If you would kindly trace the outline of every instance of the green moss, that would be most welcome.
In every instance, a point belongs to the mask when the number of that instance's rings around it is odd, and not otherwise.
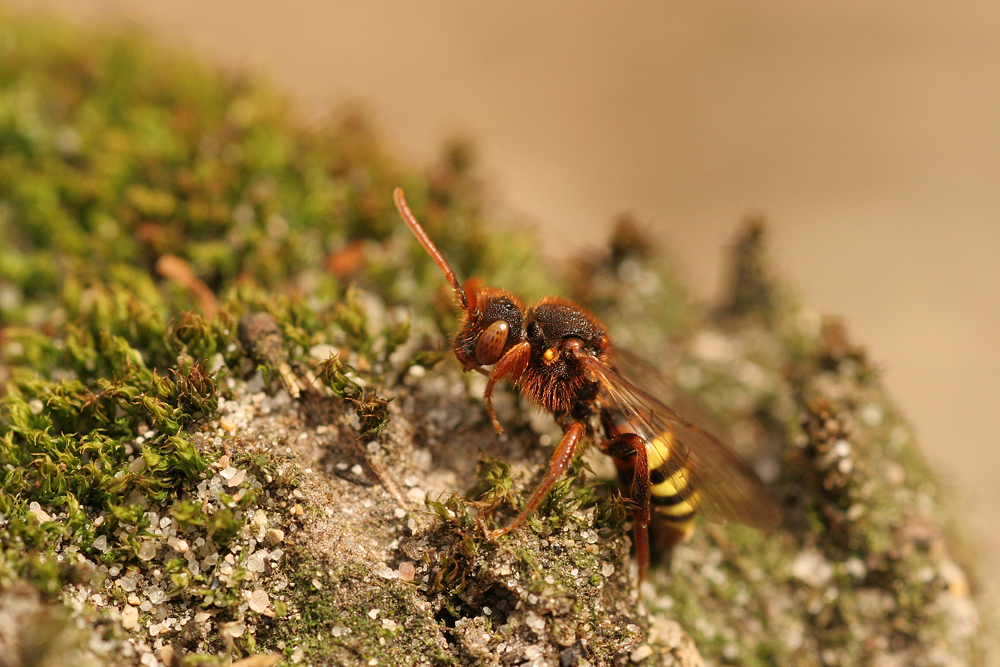
[[[248,482],[201,496],[227,441],[203,431],[223,400],[238,400],[242,380],[258,368],[270,376],[316,373],[324,387],[354,407],[360,437],[375,438],[389,425],[389,400],[372,388],[392,381],[411,364],[433,366],[441,356],[425,342],[411,344],[411,318],[394,310],[371,313],[365,289],[450,325],[453,316],[408,277],[437,288],[441,278],[400,224],[389,195],[401,181],[458,268],[491,279],[508,270],[511,251],[519,258],[519,281],[505,284],[543,293],[534,244],[516,233],[503,248],[488,239],[467,152],[452,152],[434,185],[421,176],[402,174],[367,121],[353,111],[318,132],[298,128],[283,101],[254,79],[216,73],[131,35],[118,33],[89,37],[55,22],[5,18],[0,23],[0,369],[6,380],[0,400],[0,533],[0,587],[21,579],[56,597],[76,582],[99,587],[98,579],[133,571],[144,578],[157,566],[166,599],[224,612],[216,620],[237,620],[247,552],[241,545],[249,516],[295,485],[266,455],[229,461],[248,472]],[[199,539],[219,550],[220,561],[208,571],[196,571],[181,557],[150,558],[148,543],[158,543],[163,515],[192,546]],[[240,318],[251,312],[267,312],[280,329],[279,344],[267,353],[244,345],[238,334]],[[413,610],[383,597],[374,581],[370,601],[404,615]],[[314,369],[310,351],[323,343],[340,352]],[[249,633],[235,645],[249,651],[262,642]],[[222,556],[236,556],[219,586]],[[289,618],[297,602],[275,601]],[[111,587],[114,599],[124,605],[123,589]],[[356,243],[365,251],[347,262]],[[77,560],[90,569],[81,581]],[[217,641],[197,644],[215,652]],[[321,607],[307,603],[307,616]]]
[[[287,615],[258,632],[258,639],[272,646],[283,642],[285,655],[290,657],[296,649],[302,648],[306,659],[322,664],[366,663],[374,659],[380,664],[458,665],[438,633],[428,633],[428,628],[436,628],[437,624],[426,607],[416,603],[413,586],[397,580],[385,581],[357,561],[334,566],[312,562],[296,563],[295,599],[289,602]]]

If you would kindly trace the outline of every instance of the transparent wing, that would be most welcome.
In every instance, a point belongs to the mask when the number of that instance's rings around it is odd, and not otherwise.
[[[666,476],[681,480],[698,493],[697,509],[708,520],[714,522],[733,521],[763,529],[775,528],[780,522],[781,512],[756,474],[742,458],[707,432],[681,418],[670,408],[621,376],[607,365],[591,357],[581,356],[580,360],[602,385],[610,407],[618,410],[638,435],[649,442],[667,432],[672,435],[668,459],[663,470]]]

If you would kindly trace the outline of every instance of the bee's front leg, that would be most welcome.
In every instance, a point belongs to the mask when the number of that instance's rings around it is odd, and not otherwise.
[[[491,420],[497,433],[502,433],[503,429],[498,420],[492,402],[492,394],[496,383],[508,375],[513,383],[520,378],[528,364],[530,356],[530,345],[525,341],[512,346],[495,365],[491,373],[484,391],[484,397]]]

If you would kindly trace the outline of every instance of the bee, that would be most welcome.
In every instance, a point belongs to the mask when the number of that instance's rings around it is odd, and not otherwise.
[[[781,512],[752,468],[739,456],[707,432],[681,418],[673,410],[628,379],[618,370],[623,358],[613,346],[603,325],[583,308],[568,299],[550,296],[529,307],[509,291],[491,287],[476,287],[471,280],[463,289],[449,264],[412,213],[400,188],[394,189],[394,200],[400,215],[445,276],[461,308],[460,324],[453,341],[453,352],[465,371],[479,371],[488,377],[483,399],[497,433],[503,431],[491,401],[496,385],[503,380],[552,416],[564,432],[542,479],[519,514],[509,525],[486,533],[492,541],[520,526],[536,509],[553,486],[565,473],[582,442],[589,440],[614,459],[623,488],[631,500],[635,549],[641,582],[649,561],[649,526],[652,514],[660,520],[668,543],[685,539],[691,534],[696,511],[711,522],[734,521],[765,530],[778,526]]]

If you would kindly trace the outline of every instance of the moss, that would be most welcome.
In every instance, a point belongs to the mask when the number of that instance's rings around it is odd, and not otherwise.
[[[285,617],[259,632],[259,639],[270,645],[285,643],[285,655],[290,657],[296,648],[303,647],[304,658],[326,664],[377,664],[402,664],[459,665],[437,633],[428,632],[436,623],[427,608],[417,604],[412,585],[381,579],[369,568],[359,563],[325,564],[301,562],[294,565],[297,576],[295,586],[301,592],[289,606]]]
[[[746,419],[762,432],[781,458],[776,491],[787,509],[783,532],[765,542],[737,527],[704,528],[672,557],[670,586],[652,604],[682,619],[697,619],[686,626],[707,659],[748,664],[864,664],[890,655],[909,664],[935,664],[930,646],[946,646],[973,661],[982,659],[976,621],[963,616],[972,603],[963,575],[957,572],[942,527],[947,521],[937,501],[937,488],[913,447],[913,440],[860,349],[849,342],[842,324],[830,319],[810,332],[802,329],[803,313],[774,286],[770,295],[760,293],[770,284],[759,256],[735,275],[754,284],[740,297],[738,310],[722,313],[709,353],[720,377],[699,374],[698,392],[731,396],[717,405],[728,406],[729,420]],[[743,371],[750,359],[756,368],[752,375]],[[783,629],[778,639],[767,630]],[[758,244],[760,229],[750,230]],[[775,346],[772,336],[788,342]]]
[[[0,567],[2,585],[21,579],[58,598],[109,582],[120,613],[129,609],[127,590],[150,591],[158,615],[181,609],[174,602],[210,609],[222,637],[199,632],[182,646],[204,656],[221,649],[254,650],[259,644],[252,634],[226,634],[226,623],[243,623],[251,553],[245,541],[254,519],[293,490],[295,473],[227,436],[224,415],[247,396],[244,380],[257,369],[300,384],[314,372],[328,392],[353,406],[360,438],[377,438],[388,426],[390,399],[372,390],[373,383],[390,382],[413,363],[432,366],[440,355],[425,344],[413,345],[409,316],[381,305],[377,314],[358,285],[431,312],[444,312],[401,278],[428,275],[427,263],[394,239],[399,227],[388,196],[401,177],[371,126],[354,112],[314,134],[298,129],[283,102],[255,80],[216,73],[124,33],[88,37],[53,21],[3,20],[0,93],[0,258],[3,395],[0,405],[0,459],[5,477],[0,497],[4,549]],[[487,244],[466,161],[453,153],[432,188],[424,177],[404,176],[417,207],[433,206],[431,217],[448,230],[448,248],[468,270],[506,271],[501,255]],[[238,338],[240,319],[253,312],[266,312],[281,331],[277,343],[262,351]],[[200,552],[198,568],[162,543],[166,535]],[[309,352],[319,344],[339,353],[314,370]],[[515,234],[510,241],[527,260],[534,248]],[[202,557],[210,547],[219,554],[207,572]],[[229,488],[231,469],[248,480]],[[160,619],[143,609],[140,625]],[[350,254],[354,243],[366,244],[362,254]],[[274,607],[289,609],[295,602],[278,600]]]

